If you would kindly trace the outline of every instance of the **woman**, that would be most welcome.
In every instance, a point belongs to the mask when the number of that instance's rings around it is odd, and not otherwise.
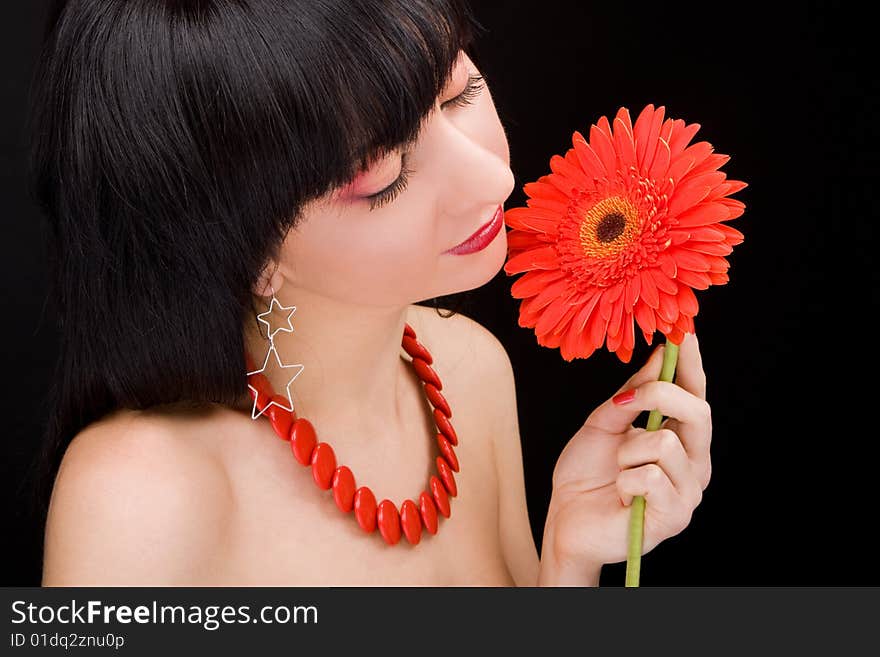
[[[47,471],[54,479],[45,537],[43,585],[597,585],[601,564],[623,560],[631,496],[646,495],[645,551],[684,528],[709,479],[710,418],[699,351],[692,335],[681,347],[678,386],[657,382],[661,350],[610,400],[596,409],[565,449],[557,464],[540,559],[528,523],[512,370],[503,346],[485,329],[460,313],[445,316],[417,303],[472,289],[492,279],[504,263],[507,243],[497,212],[514,187],[506,136],[473,55],[474,20],[457,0],[352,0],[341,2],[262,0],[69,0],[55,8],[34,90],[33,189],[51,224],[53,281],[63,338],[47,438]],[[307,418],[319,441],[332,446],[333,494],[302,422],[295,418]],[[654,408],[671,417],[664,430],[648,433],[630,424],[641,411]],[[358,493],[337,499],[337,468],[343,464],[353,473]],[[418,353],[441,381],[426,399],[433,374],[415,364]],[[455,425],[440,430],[434,406]]]

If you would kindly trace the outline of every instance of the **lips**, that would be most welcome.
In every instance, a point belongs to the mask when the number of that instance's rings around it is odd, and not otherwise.
[[[485,224],[464,241],[458,245],[444,252],[445,253],[460,255],[471,253],[481,250],[491,243],[503,227],[503,207],[499,205],[493,217]]]

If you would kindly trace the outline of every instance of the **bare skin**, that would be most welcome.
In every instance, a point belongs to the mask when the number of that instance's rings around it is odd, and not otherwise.
[[[59,477],[48,522],[43,585],[300,585],[307,586],[360,585],[513,586],[517,584],[504,559],[499,528],[499,497],[492,429],[495,416],[486,409],[487,399],[476,390],[487,382],[475,372],[473,352],[486,346],[484,330],[465,316],[443,319],[433,309],[411,305],[406,318],[433,355],[460,439],[456,452],[462,467],[456,478],[459,495],[451,500],[451,518],[440,518],[440,530],[435,536],[424,532],[420,544],[411,547],[403,536],[399,545],[388,546],[377,531],[367,536],[351,515],[340,512],[330,493],[315,486],[310,469],[299,464],[265,418],[250,419],[250,404],[244,399],[240,410],[217,406],[207,411],[136,413],[124,410],[99,422],[104,431],[80,434]],[[386,496],[397,504],[407,497],[415,499],[426,483],[437,454],[430,408],[401,348],[401,364],[408,373],[400,405],[409,433],[388,439],[401,448],[337,452],[337,461],[351,466],[357,482],[369,485],[379,500]],[[92,514],[76,505],[86,494],[64,494],[88,486],[81,476],[84,456],[102,449],[107,469],[123,470],[119,478],[90,476],[91,481],[104,481],[105,488],[91,497]],[[316,421],[318,436],[335,447],[334,434],[363,431],[358,425],[327,427]],[[118,517],[105,524],[102,509],[120,502],[140,519],[129,526],[131,517]],[[533,544],[524,556],[533,569],[526,584],[534,585],[539,561]],[[161,487],[160,497],[176,487],[181,493],[164,504],[154,495]],[[162,435],[147,452],[144,436]],[[133,477],[141,479],[142,498],[134,490]],[[151,536],[150,528],[165,532],[164,536]],[[157,478],[156,490],[144,490]],[[162,461],[154,467],[143,458]]]
[[[353,519],[342,514],[266,422],[252,422],[246,397],[236,409],[120,411],[91,425],[72,440],[58,473],[47,523],[43,585],[123,584],[150,585],[597,585],[601,565],[619,560],[630,498],[643,494],[649,502],[644,541],[651,546],[685,528],[708,480],[711,426],[699,349],[693,336],[683,344],[676,385],[657,381],[661,361],[655,357],[626,384],[640,389],[625,407],[608,400],[591,415],[558,460],[539,561],[528,520],[512,368],[503,347],[490,333],[467,317],[439,318],[433,309],[414,307],[411,302],[476,288],[492,279],[502,267],[508,247],[504,230],[480,251],[460,256],[449,251],[486,222],[514,189],[507,139],[487,88],[465,107],[454,103],[478,70],[463,55],[406,160],[417,172],[395,200],[372,210],[368,198],[391,184],[402,170],[404,153],[394,152],[379,160],[352,185],[306,207],[305,218],[286,237],[277,261],[267,263],[252,293],[267,302],[273,293],[284,306],[297,305],[293,333],[279,333],[274,340],[285,363],[302,363],[306,368],[290,387],[295,410],[310,421],[362,484],[398,504],[424,489],[437,455],[432,417],[399,343],[407,321],[434,356],[461,444],[455,449],[462,466],[450,519],[440,518],[441,531],[413,548],[405,543],[388,547],[377,533],[366,537]],[[639,411],[656,408],[672,419],[661,433],[632,428]],[[265,355],[265,341],[250,325],[243,327],[245,343],[255,359]],[[286,387],[290,372],[277,368],[266,373],[276,392]]]

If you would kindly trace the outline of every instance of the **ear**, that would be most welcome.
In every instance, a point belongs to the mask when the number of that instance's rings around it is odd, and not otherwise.
[[[274,292],[276,295],[283,286],[285,280],[283,275],[278,268],[277,263],[270,262],[264,269],[260,276],[255,283],[253,291],[256,296],[270,298]]]

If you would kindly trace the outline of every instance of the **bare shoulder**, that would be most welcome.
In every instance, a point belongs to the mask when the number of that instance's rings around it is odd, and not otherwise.
[[[475,384],[498,378],[505,379],[512,378],[512,366],[506,349],[493,333],[477,321],[458,311],[450,317],[440,316],[434,308],[413,305],[409,314],[412,319],[411,323],[419,338],[432,353],[434,345],[438,345],[447,360],[442,364],[446,367],[464,371],[468,374],[467,380]],[[449,310],[441,308],[442,315],[447,315]]]
[[[523,457],[519,429],[514,372],[507,350],[494,334],[473,319],[459,313],[447,319],[439,316],[433,308],[420,307],[415,315],[425,330],[426,347],[433,343],[441,344],[444,354],[451,354],[462,375],[458,380],[488,436],[492,447],[492,457],[498,481],[504,482],[504,495],[499,494],[499,514],[498,531],[505,563],[518,586],[534,586],[538,580],[540,562],[530,524],[525,490]],[[419,337],[423,334],[413,321],[412,325]]]
[[[172,419],[121,410],[84,428],[69,444],[56,477],[46,524],[43,586],[102,585],[183,585],[195,581],[210,561],[211,548],[223,530],[223,518],[230,490],[225,470],[194,438],[185,425]]]

